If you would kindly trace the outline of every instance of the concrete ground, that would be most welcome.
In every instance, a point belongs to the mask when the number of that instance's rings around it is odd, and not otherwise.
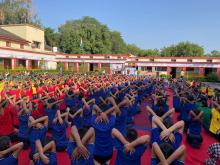
[[[205,84],[213,88],[216,88],[220,90],[220,83],[208,82],[202,82]]]

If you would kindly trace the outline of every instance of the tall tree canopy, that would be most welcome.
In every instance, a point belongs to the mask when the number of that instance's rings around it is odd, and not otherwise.
[[[181,42],[176,45],[172,45],[168,47],[163,48],[161,52],[161,56],[178,56],[176,57],[183,56],[204,56],[204,51],[203,47],[193,43],[187,42]]]
[[[58,47],[59,46],[59,42],[60,38],[59,33],[55,32],[53,29],[48,27],[49,28],[45,28],[45,39],[46,45],[50,46],[51,47],[56,47],[54,46]]]
[[[89,17],[85,17],[79,20],[74,20],[68,21],[63,25],[59,28],[60,36],[60,48],[63,52],[68,53],[78,53],[99,54],[97,53],[104,54],[111,53],[112,44],[111,41],[111,35],[110,31],[107,26],[100,23],[100,22],[93,18]],[[83,49],[80,46],[80,45],[82,39]]]
[[[207,54],[207,56],[212,56],[216,57],[220,56],[220,51],[216,50],[213,50],[213,52],[212,50],[210,54]]]
[[[33,0],[0,0],[0,24],[18,24],[27,23],[34,24],[40,26],[40,22],[37,15],[34,11],[34,7],[32,1]]]
[[[122,53],[127,53],[127,46],[122,37],[121,36],[120,32],[114,31],[110,33],[111,35],[111,45],[112,43],[111,53],[117,54]]]

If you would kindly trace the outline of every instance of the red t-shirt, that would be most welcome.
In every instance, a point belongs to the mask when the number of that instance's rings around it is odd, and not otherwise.
[[[0,115],[0,123],[1,121],[0,128],[0,136],[4,136],[9,135],[13,133],[14,133],[14,127],[15,119],[18,119],[18,116],[17,111],[11,104],[4,109],[4,114],[2,115]]]
[[[10,89],[12,90],[9,90],[9,95],[11,96],[15,95],[16,96],[16,100],[18,100],[20,96],[19,97],[20,91],[21,90],[16,89],[18,90],[14,89]]]

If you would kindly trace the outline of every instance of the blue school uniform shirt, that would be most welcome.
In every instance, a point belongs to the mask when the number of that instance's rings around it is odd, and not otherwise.
[[[122,150],[124,150],[124,144],[119,141],[118,139],[114,139],[116,144],[117,154],[115,162],[115,165],[141,165],[141,157],[144,153],[147,147],[147,146],[143,144],[141,145],[136,146],[135,151],[134,153],[130,154],[131,153],[126,153]]]
[[[129,107],[122,107],[120,111],[121,111],[121,114],[116,116],[115,128],[124,135],[126,132],[127,114],[128,116]]]
[[[76,104],[75,103],[74,97],[70,98],[69,99],[66,95],[64,98],[64,101],[67,107],[72,107]]]
[[[83,109],[83,125],[86,126],[91,126],[91,121],[92,115],[93,105],[91,105],[90,104],[89,109]]]
[[[17,157],[16,159],[13,155],[9,155],[9,156],[1,158],[0,159],[0,165],[17,165],[18,163]]]
[[[72,119],[71,126],[74,126],[72,125],[76,126],[77,129],[83,128],[83,119],[79,113],[78,115],[73,118],[75,119]]]
[[[42,128],[31,128],[30,130],[30,134],[29,138],[31,149],[31,154],[34,154],[36,151],[35,141],[39,139],[43,145],[43,143],[44,143],[47,131],[47,127],[43,126]]]
[[[202,130],[202,126],[201,122],[190,120],[189,125],[189,133],[195,135],[200,135]]]
[[[63,124],[58,123],[60,122],[56,123],[53,123],[52,128],[52,132],[54,140],[55,138],[56,146],[59,147],[67,147],[68,141],[68,140],[66,136],[66,128],[68,127],[68,123],[65,121],[64,120]]]
[[[45,111],[46,116],[48,116],[48,125],[50,129],[52,126],[53,119],[55,118],[57,111],[56,109],[48,108],[46,108]]]
[[[57,157],[55,152],[50,152],[45,154],[49,159],[49,163],[47,164],[44,163],[40,160],[36,161],[35,164],[36,165],[57,165]]]
[[[23,114],[25,115],[20,115],[19,118],[19,131],[18,136],[23,139],[28,139],[29,135],[29,129],[28,122],[30,115],[31,114]]]
[[[112,129],[113,128],[115,124],[116,118],[114,115],[110,115],[108,116],[109,122],[107,123],[104,122],[96,123],[96,121],[95,121],[97,116],[93,114],[91,122],[92,126],[95,130],[95,144],[94,155],[103,156],[108,156],[112,154],[113,150],[113,140],[111,135]]]
[[[151,140],[151,144],[154,144],[152,143],[157,142],[159,146],[163,141],[164,143],[164,140],[160,139],[160,137],[161,129],[157,127],[158,128],[154,128],[152,129]],[[175,150],[179,147],[182,141],[182,134],[180,133],[175,131],[174,133],[173,131],[173,133],[175,137],[175,141],[172,143],[171,143]]]
[[[175,96],[173,96],[173,108],[174,106],[175,110],[179,110],[181,103],[179,97]]]
[[[69,142],[68,145],[67,149],[67,153],[69,156],[71,160],[71,165],[94,165],[93,157],[94,149],[94,144],[87,144],[86,147],[89,153],[89,158],[87,159],[85,159],[82,157],[79,158],[81,159],[75,160],[72,158],[72,154],[75,148],[77,147],[76,142],[72,141],[74,142]]]
[[[195,105],[193,104],[188,103],[184,103],[183,106],[183,107],[180,113],[180,116],[183,121],[188,121],[189,119],[189,117],[188,116],[190,111],[195,109]]]

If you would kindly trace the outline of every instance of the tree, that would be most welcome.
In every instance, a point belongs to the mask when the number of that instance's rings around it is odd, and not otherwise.
[[[187,42],[181,42],[176,45],[172,45],[168,47],[163,48],[161,52],[161,56],[178,56],[176,57],[185,56],[204,56],[204,51],[203,47],[193,43]]]
[[[111,35],[110,31],[107,26],[100,23],[100,22],[93,18],[89,17],[85,17],[83,18],[78,20],[74,20],[68,21],[63,25],[59,28],[60,36],[60,50],[66,53],[76,53],[83,54],[81,53],[90,54],[106,54],[111,53],[111,47],[112,49],[111,40]],[[83,44],[83,49],[80,48],[80,44],[82,38]]]
[[[142,50],[139,56],[160,56],[160,51],[157,49],[145,49],[147,50]]]
[[[60,38],[58,33],[57,33],[52,29],[48,27],[49,28],[45,28],[45,39],[46,45],[50,46],[51,47],[58,46],[59,44],[59,42]]]
[[[33,7],[32,0],[1,0],[0,3],[0,24],[18,24],[27,23],[36,25],[40,26],[40,22],[36,13],[34,13]]]
[[[127,47],[128,54],[129,53],[137,56],[140,55],[142,50],[134,44],[128,44]]]
[[[127,53],[127,48],[126,44],[122,38],[120,32],[114,31],[109,33],[111,34],[111,44],[112,45],[111,52],[112,53],[114,54]]]
[[[214,50],[213,51],[212,50],[210,55],[215,57],[220,56],[220,51]]]

